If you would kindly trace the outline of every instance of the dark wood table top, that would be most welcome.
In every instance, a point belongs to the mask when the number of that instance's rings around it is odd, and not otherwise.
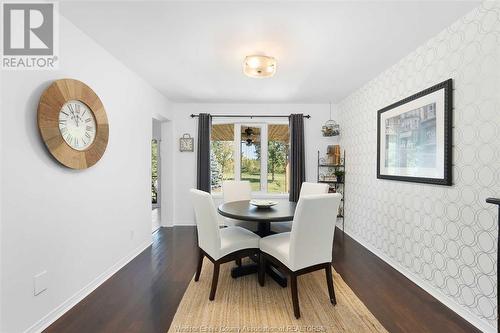
[[[280,222],[293,220],[296,204],[295,202],[278,202],[278,204],[269,208],[258,208],[250,204],[250,201],[237,201],[221,204],[218,208],[218,212],[222,215],[226,217],[239,220],[259,222]]]

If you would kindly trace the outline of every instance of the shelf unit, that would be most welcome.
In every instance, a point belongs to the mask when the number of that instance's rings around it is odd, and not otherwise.
[[[343,163],[338,165],[326,163],[325,159],[320,157],[320,151],[318,151],[317,174],[317,183],[325,183],[330,185],[330,192],[342,193],[342,198],[337,218],[342,219],[342,228],[344,231],[344,225],[345,221],[344,217],[345,211],[345,175],[345,166],[346,160],[345,149],[343,152]],[[344,172],[342,180],[325,180],[324,177],[325,175],[332,176],[336,170],[340,170]]]

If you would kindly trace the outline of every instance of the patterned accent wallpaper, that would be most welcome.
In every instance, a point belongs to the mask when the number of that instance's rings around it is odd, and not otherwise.
[[[339,142],[346,150],[346,187],[345,224],[346,232],[406,275],[451,308],[486,331],[495,331],[497,274],[496,269],[497,233],[497,207],[484,202],[487,197],[500,197],[500,3],[491,1],[484,3],[338,104],[342,134]],[[449,187],[376,179],[377,131],[377,110],[452,77],[454,86],[453,175],[453,186]]]

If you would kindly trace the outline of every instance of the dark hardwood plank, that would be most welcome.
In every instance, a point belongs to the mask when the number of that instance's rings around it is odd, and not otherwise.
[[[393,268],[374,254],[362,246],[350,237],[338,229],[335,234],[333,267],[361,300],[389,332],[395,333],[400,332],[452,332],[457,333],[464,332],[480,332],[480,331]]]
[[[197,256],[196,233],[194,227],[176,227],[174,228],[161,228],[153,234],[153,245],[143,252],[43,332],[57,332],[88,333],[108,332],[112,333],[137,332],[145,333],[152,332],[166,333],[185,291],[196,270]]]
[[[181,299],[196,270],[198,256],[195,227],[175,227],[173,228],[160,228],[154,235],[154,243],[111,278],[44,331],[51,333],[60,332],[83,333],[118,332],[165,333],[169,327]],[[334,255],[334,267],[342,276],[347,283],[370,310],[390,332],[480,332],[474,327],[352,239],[337,230],[335,238]]]

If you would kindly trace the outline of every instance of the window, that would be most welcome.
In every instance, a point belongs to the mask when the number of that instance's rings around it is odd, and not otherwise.
[[[234,160],[233,156],[234,152],[234,124],[213,124],[211,131],[211,186],[212,192],[222,192],[222,182],[225,180],[234,180]]]
[[[241,180],[247,180],[250,182],[253,192],[257,192],[262,190],[261,177],[262,173],[261,168],[262,161],[261,156],[262,131],[261,127],[253,126],[241,126],[240,141],[240,170],[239,175]]]
[[[212,192],[221,192],[223,180],[249,180],[253,192],[272,193],[288,193],[288,185],[289,167],[288,163],[289,147],[289,135],[288,124],[270,123],[226,123],[212,125],[211,142],[211,158]]]
[[[267,188],[269,193],[289,193],[289,175],[289,131],[288,124],[270,124],[268,127],[268,147],[267,168],[268,174],[267,178],[268,186]]]
[[[158,202],[159,175],[158,170],[159,154],[159,141],[155,139],[154,138],[151,142],[151,186],[152,200],[152,204],[157,204]]]

